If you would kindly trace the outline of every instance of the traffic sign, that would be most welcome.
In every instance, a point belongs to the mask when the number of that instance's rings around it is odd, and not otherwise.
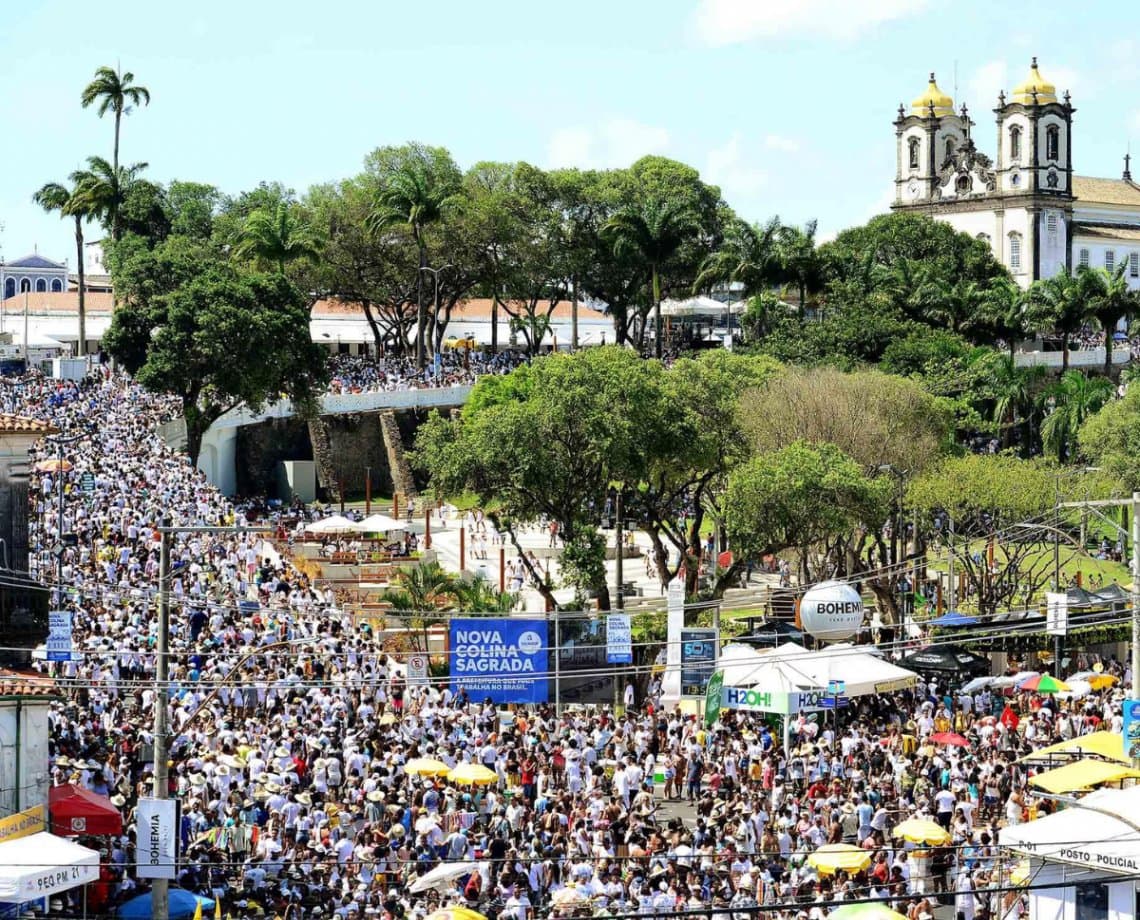
[[[412,686],[417,685],[427,685],[429,681],[427,656],[423,654],[414,654],[408,657],[406,672],[406,677],[408,685]]]
[[[73,645],[72,638],[72,615],[70,611],[49,611],[49,631],[46,643],[46,657],[48,661],[71,661]]]
[[[89,471],[82,473],[80,480],[80,488],[82,492],[89,493],[94,492],[96,483],[94,474]]]

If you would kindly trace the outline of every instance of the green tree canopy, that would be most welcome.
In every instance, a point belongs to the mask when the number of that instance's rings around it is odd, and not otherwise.
[[[1079,430],[1079,444],[1081,455],[1119,479],[1129,491],[1140,490],[1140,385],[1130,385],[1121,399],[1109,402],[1085,420]]]

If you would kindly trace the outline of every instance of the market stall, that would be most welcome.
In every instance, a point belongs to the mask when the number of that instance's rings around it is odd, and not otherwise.
[[[20,904],[45,898],[99,880],[99,853],[45,831],[22,838],[0,843],[0,902],[7,904]]]
[[[122,815],[109,798],[97,794],[83,787],[70,784],[51,787],[49,794],[49,805],[52,833],[64,836],[95,836],[116,835],[122,833]]]

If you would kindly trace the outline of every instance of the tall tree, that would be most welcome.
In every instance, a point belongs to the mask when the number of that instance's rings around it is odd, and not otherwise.
[[[1066,269],[1062,269],[1059,273],[1049,278],[1034,282],[1029,290],[1028,311],[1028,325],[1038,332],[1051,331],[1060,334],[1062,339],[1062,372],[1068,371],[1069,362],[1069,344],[1072,334],[1080,330],[1085,321],[1087,313],[1086,298],[1079,279]]]
[[[1081,426],[1111,398],[1114,390],[1111,380],[1105,377],[1090,377],[1078,370],[1069,370],[1062,373],[1061,378],[1046,392],[1053,408],[1042,425],[1041,433],[1044,450],[1062,463],[1068,458],[1075,443]]]
[[[613,216],[605,226],[604,231],[612,243],[615,253],[633,257],[641,261],[649,270],[651,299],[654,312],[655,340],[655,354],[660,359],[663,354],[663,332],[661,312],[661,275],[665,265],[691,236],[697,235],[698,227],[698,216],[682,202],[663,199],[651,199],[641,204],[625,208]]]
[[[47,212],[57,211],[62,218],[73,218],[77,260],[78,288],[78,332],[77,355],[81,357],[85,355],[86,343],[85,283],[84,222],[90,218],[89,202],[79,191],[78,186],[73,185],[71,189],[59,183],[46,183],[32,197]],[[27,352],[28,343],[24,342],[24,347]]]
[[[1103,372],[1106,376],[1111,375],[1114,339],[1118,324],[1121,320],[1134,314],[1138,303],[1136,293],[1131,290],[1127,274],[1130,262],[1123,258],[1115,270],[1084,267],[1078,270],[1077,279],[1086,304],[1087,316],[1097,321],[1103,329],[1105,341],[1105,356]]]
[[[319,246],[312,232],[297,216],[296,208],[282,200],[273,212],[262,209],[255,210],[246,218],[234,251],[238,257],[251,259],[261,267],[271,266],[284,275],[286,265],[297,260],[305,260],[314,264],[319,257]]]
[[[110,233],[113,242],[121,241],[123,234],[123,210],[133,185],[148,164],[144,163],[116,167],[101,157],[93,156],[88,158],[86,169],[74,172],[71,177],[79,198],[90,215],[100,220]]]
[[[742,286],[741,295],[742,299],[763,293],[780,280],[782,271],[781,248],[781,234],[783,230],[778,217],[773,217],[765,224],[751,224],[739,219],[730,221],[725,230],[724,239],[720,246],[706,258],[694,284],[694,290],[708,290],[717,285],[738,284]]]
[[[426,228],[441,219],[446,203],[460,190],[461,174],[446,149],[413,143],[397,148],[382,148],[370,156],[369,160],[381,179],[373,210],[368,219],[369,229],[376,235],[395,225],[404,224],[410,228],[418,253],[416,358],[421,372],[426,366],[425,334],[427,325],[424,276],[427,265],[427,251]]]
[[[84,108],[97,104],[97,111],[100,118],[110,111],[114,113],[114,140],[112,166],[114,172],[118,173],[121,124],[123,116],[130,113],[134,107],[150,104],[150,92],[146,87],[135,84],[133,73],[103,66],[98,68],[92,80],[84,89],[81,96],[81,103]]]
[[[779,255],[784,279],[795,286],[798,292],[800,310],[802,316],[808,294],[817,292],[822,288],[823,274],[823,263],[815,242],[817,222],[812,219],[802,228],[791,226],[780,227],[779,238]]]

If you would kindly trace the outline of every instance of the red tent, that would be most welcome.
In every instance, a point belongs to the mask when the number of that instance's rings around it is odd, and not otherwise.
[[[122,815],[109,799],[80,786],[66,784],[50,788],[49,803],[52,833],[62,836],[73,836],[84,835],[97,836],[122,834]]]

